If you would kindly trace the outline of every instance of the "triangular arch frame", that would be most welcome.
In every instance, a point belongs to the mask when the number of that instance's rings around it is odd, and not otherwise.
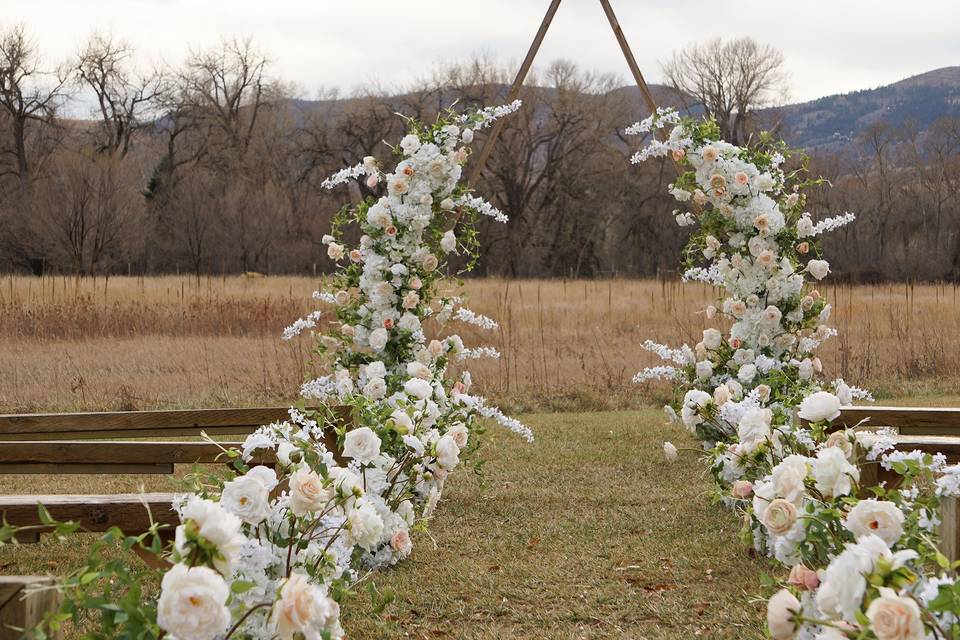
[[[657,110],[657,104],[642,74],[609,0],[599,0],[612,30],[646,105],[652,114]],[[551,0],[540,26],[514,79],[507,96],[506,103],[510,103],[517,99],[542,43],[562,0]],[[494,124],[481,149],[480,154],[468,178],[467,186],[473,188],[479,179],[503,127],[504,119],[499,119]]]

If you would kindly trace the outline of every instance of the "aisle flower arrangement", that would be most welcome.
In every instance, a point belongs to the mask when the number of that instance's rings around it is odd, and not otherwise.
[[[518,103],[461,114],[449,111],[431,125],[409,120],[409,132],[393,150],[398,165],[386,173],[372,157],[329,178],[324,185],[330,188],[358,178],[385,194],[341,209],[323,242],[337,269],[328,289],[314,295],[322,307],[283,332],[286,340],[309,331],[316,341],[315,356],[333,372],[302,385],[303,400],[284,422],[264,426],[246,439],[241,450],[223,451],[232,461],[228,474],[197,474],[190,492],[176,503],[181,522],[171,546],[163,548],[156,530],[134,539],[113,530],[96,546],[86,566],[69,577],[63,586],[65,605],[37,638],[72,618],[78,624],[99,612],[92,638],[134,637],[203,640],[239,638],[330,640],[344,637],[339,610],[345,595],[373,570],[393,565],[413,552],[412,531],[425,527],[439,501],[446,479],[476,450],[481,418],[490,418],[531,442],[531,431],[472,393],[470,372],[451,373],[453,362],[498,355],[492,347],[467,348],[460,337],[443,329],[448,322],[462,322],[493,330],[497,323],[462,306],[448,268],[454,255],[469,270],[477,256],[476,222],[481,215],[504,221],[506,217],[459,182],[475,132],[518,109]],[[145,597],[134,574],[120,562],[104,561],[102,551],[119,541],[127,548],[154,553],[168,562],[156,600]],[[256,463],[267,451],[277,460],[273,468]],[[359,239],[350,246],[348,230]]]
[[[669,363],[641,371],[634,380],[669,379],[675,382],[675,402],[665,408],[671,419],[681,422],[697,440],[714,477],[718,498],[744,516],[742,538],[758,552],[789,570],[789,577],[768,603],[768,631],[773,638],[866,639],[960,638],[960,591],[950,563],[937,549],[938,506],[942,495],[957,496],[960,468],[947,466],[942,456],[894,450],[891,436],[880,431],[841,429],[834,425],[842,405],[869,398],[868,392],[825,378],[815,349],[837,332],[828,326],[831,308],[816,286],[831,270],[821,251],[820,236],[855,220],[849,213],[815,222],[806,209],[805,189],[818,181],[808,179],[803,160],[791,159],[785,145],[764,134],[755,145],[745,149],[721,141],[716,123],[683,118],[675,111],[663,109],[627,129],[629,134],[650,136],[649,143],[632,157],[634,163],[667,156],[681,171],[669,191],[683,207],[673,212],[678,224],[694,228],[684,251],[684,279],[709,283],[723,292],[719,302],[704,309],[705,317],[724,324],[704,330],[701,342],[675,349],[649,341],[644,345]],[[904,479],[896,488],[870,487],[860,477],[869,464],[897,472]],[[668,461],[679,455],[674,444],[664,443]]]

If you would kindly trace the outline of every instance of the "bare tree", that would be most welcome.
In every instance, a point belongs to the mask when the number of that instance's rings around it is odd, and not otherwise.
[[[746,143],[751,116],[755,110],[773,104],[786,93],[786,80],[783,54],[772,46],[759,44],[749,37],[726,41],[715,39],[703,44],[694,44],[674,53],[669,61],[662,64],[665,77],[670,86],[683,96],[692,98],[695,102],[694,106],[699,106],[719,124],[723,137],[734,144]]]
[[[74,71],[78,82],[92,89],[97,101],[97,115],[100,122],[98,145],[101,150],[125,156],[129,151],[133,134],[151,124],[155,116],[154,107],[158,105],[161,92],[164,86],[162,74],[156,70],[141,74],[134,71],[132,63],[133,49],[125,43],[116,41],[110,36],[94,33],[78,56]]]
[[[256,49],[251,39],[233,39],[224,42],[220,48],[192,54],[178,80],[183,88],[182,94],[193,115],[204,123],[219,140],[222,149],[245,154],[254,136],[261,111],[275,101],[280,87],[265,76],[269,60]]]
[[[58,108],[65,97],[67,75],[61,71],[50,73],[40,71],[40,58],[36,45],[29,40],[22,25],[0,32],[0,110],[4,113],[9,127],[6,144],[0,147],[0,154],[6,162],[0,163],[0,177],[7,175],[16,176],[23,190],[29,191],[33,175],[55,146],[49,130],[53,126]],[[31,133],[36,133],[37,143],[31,150],[29,141]]]

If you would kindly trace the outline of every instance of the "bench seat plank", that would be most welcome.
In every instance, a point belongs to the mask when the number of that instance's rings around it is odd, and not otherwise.
[[[289,419],[289,407],[262,408],[111,412],[76,413],[70,414],[14,414],[0,415],[0,440],[5,441],[17,440],[78,439],[121,437],[141,437],[160,436],[165,437],[198,435],[201,430],[211,435],[233,435],[250,433],[260,426]]]
[[[16,441],[0,445],[0,465],[34,463],[69,464],[183,464],[225,462],[229,460],[221,447],[226,449],[243,447],[241,442],[222,442],[215,444],[207,442],[145,441],[119,441],[82,440],[78,441]]]
[[[960,436],[960,408],[915,407],[846,406],[841,408],[841,415],[836,424],[840,427],[853,427],[865,420],[864,426],[877,427],[883,426],[897,428],[901,435],[912,436],[916,435],[933,436]]]
[[[145,493],[141,494],[78,495],[0,495],[0,515],[4,516],[9,524],[16,526],[37,526],[43,524],[38,515],[37,504],[42,504],[56,521],[72,521],[78,523],[84,531],[103,532],[114,526],[118,526],[127,534],[140,534],[150,529],[152,513],[153,522],[174,526],[180,523],[178,517],[172,506],[174,493]]]

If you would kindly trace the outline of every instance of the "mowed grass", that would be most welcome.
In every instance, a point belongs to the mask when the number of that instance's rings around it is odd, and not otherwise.
[[[536,430],[537,442],[531,446],[497,428],[488,432],[482,452],[486,462],[483,483],[466,467],[452,477],[427,534],[416,534],[414,554],[395,568],[372,576],[378,588],[395,592],[398,599],[379,617],[372,615],[366,594],[357,594],[344,607],[344,623],[350,638],[659,638],[761,638],[763,606],[754,601],[766,563],[751,558],[737,540],[738,521],[734,514],[710,502],[708,481],[694,452],[684,452],[679,462],[668,466],[661,451],[664,438],[691,446],[681,428],[666,425],[659,409],[637,411],[525,415],[523,420]],[[0,548],[0,566],[5,574],[61,573],[77,563],[91,537],[76,536],[66,541]],[[141,479],[151,488],[170,488],[169,478],[35,477],[0,477],[2,493],[134,491]]]

